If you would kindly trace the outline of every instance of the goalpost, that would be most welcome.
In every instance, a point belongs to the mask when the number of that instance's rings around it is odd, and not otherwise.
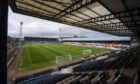
[[[90,49],[85,49],[87,50],[83,50],[83,54],[84,56],[88,56],[92,55],[92,50]]]
[[[55,60],[56,62],[56,64],[61,64],[65,63],[70,62],[72,61],[72,57],[69,53],[69,55],[63,56],[56,56]]]

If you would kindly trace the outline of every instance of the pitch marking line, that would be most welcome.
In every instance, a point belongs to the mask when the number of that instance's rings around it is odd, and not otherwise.
[[[32,67],[32,61],[29,53],[29,49],[27,47],[27,54],[31,65]]]

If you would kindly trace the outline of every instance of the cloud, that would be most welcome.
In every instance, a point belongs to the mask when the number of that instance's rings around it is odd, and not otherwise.
[[[109,34],[106,34],[98,32],[85,29],[77,27],[67,25],[54,22],[45,20],[32,17],[19,14],[13,13],[10,8],[9,6],[8,23],[8,35],[16,37],[20,36],[19,35],[20,27],[20,23],[21,21],[25,24],[21,27],[23,28],[22,32],[23,30],[23,36],[29,36],[44,37],[58,37],[59,35],[59,28],[61,28],[62,29],[61,34],[61,36],[71,36],[76,35],[92,37],[95,36],[109,36]]]

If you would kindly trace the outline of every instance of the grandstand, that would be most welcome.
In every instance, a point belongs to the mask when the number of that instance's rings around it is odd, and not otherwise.
[[[45,38],[39,37],[24,37],[24,41],[26,44],[33,43],[58,43],[58,39],[56,38],[47,38],[43,37]]]
[[[95,47],[107,48],[116,49],[120,49],[118,50],[128,48],[130,47],[130,37],[121,37],[113,36],[109,37],[111,36],[107,36],[105,37],[97,37],[87,38],[89,37],[85,38],[63,38],[62,42],[65,44],[76,45],[87,46],[92,47],[96,46]]]
[[[61,23],[75,26],[80,27],[87,29],[94,30],[114,35],[123,36],[129,36],[131,37],[130,41],[130,45],[132,45],[133,41],[136,40],[137,44],[136,46],[132,46],[128,49],[123,50],[115,52],[106,53],[101,55],[100,57],[92,58],[70,64],[64,65],[59,67],[55,67],[55,69],[50,69],[43,72],[33,74],[22,77],[16,78],[16,79],[12,81],[12,83],[21,84],[140,84],[140,28],[140,4],[139,0],[9,0],[9,4],[12,9],[15,13],[18,13],[43,19],[57,22]],[[68,73],[64,73],[63,70],[64,69],[68,70]]]

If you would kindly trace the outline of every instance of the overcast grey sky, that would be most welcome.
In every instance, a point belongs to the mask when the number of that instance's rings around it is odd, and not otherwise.
[[[72,36],[77,35],[90,37],[105,36],[111,36],[111,35],[103,33],[98,32],[85,29],[77,27],[67,25],[54,22],[45,20],[32,17],[19,14],[15,13],[14,14],[10,8],[9,9],[9,14],[8,19],[9,17],[8,24],[8,34],[9,36],[18,37],[19,35],[20,25],[20,21],[24,22],[23,29],[23,36],[27,36],[42,37],[58,37],[59,33],[59,28],[63,29],[62,30],[61,33],[62,36]]]

